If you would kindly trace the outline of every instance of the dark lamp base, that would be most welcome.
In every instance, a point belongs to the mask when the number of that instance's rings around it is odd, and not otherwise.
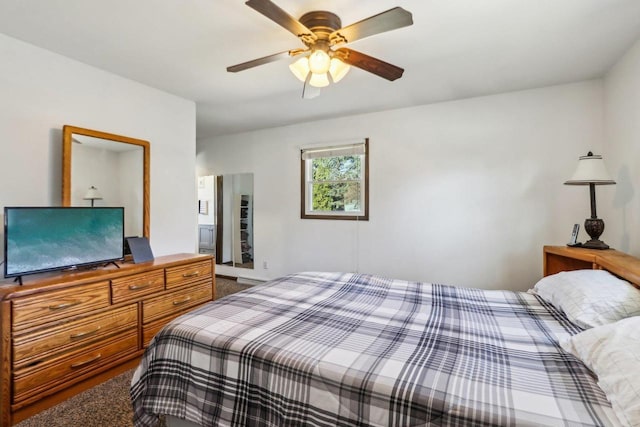
[[[599,240],[593,240],[593,239],[585,242],[580,246],[583,248],[592,249],[596,249],[600,250],[609,249],[609,246],[605,243]]]
[[[598,239],[603,232],[605,227],[603,219],[592,217],[586,219],[584,224],[585,230],[591,239],[581,245],[583,248],[596,249],[609,249],[609,246],[603,242]],[[594,215],[596,213],[592,212],[592,215]]]

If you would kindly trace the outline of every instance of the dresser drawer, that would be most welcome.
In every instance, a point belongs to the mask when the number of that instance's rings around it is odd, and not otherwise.
[[[146,348],[153,337],[166,325],[171,321],[176,318],[185,313],[183,312],[177,312],[165,317],[147,324],[143,325],[142,330],[143,330],[142,335],[143,340],[142,342],[143,348]]]
[[[54,359],[41,366],[16,371],[14,375],[13,404],[42,392],[42,388],[50,388],[63,385],[67,386],[76,382],[81,375],[92,372],[98,372],[103,367],[137,351],[138,345],[138,335],[134,332],[123,334],[122,335],[89,349],[75,351]]]
[[[84,313],[89,313],[94,310],[109,306],[109,281],[102,281],[80,287],[69,288],[16,299],[12,301],[12,325],[14,333],[39,325],[63,319],[67,319],[71,316]]]
[[[165,286],[164,270],[160,269],[154,271],[132,275],[124,278],[113,279],[111,282],[112,304],[134,300],[147,295],[163,291]]]
[[[166,288],[170,289],[178,287],[201,280],[204,278],[211,278],[212,274],[212,264],[210,260],[208,260],[175,267],[166,268]]]
[[[114,334],[137,327],[137,305],[133,304],[127,306],[67,323],[38,332],[15,337],[13,341],[13,358],[14,368],[18,369],[29,366],[33,366],[42,362],[58,353],[74,350],[96,341],[105,339]]]
[[[176,313],[183,312],[190,308],[208,301],[212,300],[212,285],[210,279],[193,285],[186,288],[147,300],[142,302],[143,322],[145,324],[162,317],[170,316]]]

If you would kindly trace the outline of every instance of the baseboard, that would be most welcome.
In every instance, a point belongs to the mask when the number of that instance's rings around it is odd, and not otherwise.
[[[253,285],[258,285],[266,282],[268,280],[255,279],[253,278],[239,277],[224,275],[216,274],[216,277],[219,278],[236,281],[238,284]]]
[[[215,274],[216,279],[217,278],[220,278],[229,280],[233,280],[233,281],[237,280],[237,277],[233,276],[223,275],[219,274]]]
[[[253,285],[259,285],[266,282],[265,280],[254,279],[250,278],[243,277],[239,277],[236,279],[238,284]]]

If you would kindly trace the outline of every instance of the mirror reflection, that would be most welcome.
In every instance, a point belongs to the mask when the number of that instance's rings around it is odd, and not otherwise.
[[[241,268],[254,269],[253,228],[253,174],[249,173],[198,177],[198,184],[199,252],[204,253],[214,253],[216,258],[216,263]]]
[[[149,142],[112,134],[69,126],[64,126],[63,135],[63,206],[121,206],[125,208],[125,236],[149,236],[148,190]]]

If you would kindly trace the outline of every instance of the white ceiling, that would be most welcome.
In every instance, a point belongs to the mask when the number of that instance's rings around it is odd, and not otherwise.
[[[319,98],[301,100],[302,85],[288,70],[287,61],[275,62],[235,74],[226,72],[226,66],[302,46],[293,35],[238,0],[0,0],[0,32],[80,61],[194,101],[197,105],[197,138],[201,138],[333,117],[491,94],[590,79],[602,76],[640,36],[640,0],[274,0],[278,5],[296,18],[311,10],[329,10],[339,15],[344,26],[399,5],[413,13],[414,25],[354,42],[349,47],[404,68],[404,76],[392,83],[359,69],[353,69],[342,81],[323,90]]]

